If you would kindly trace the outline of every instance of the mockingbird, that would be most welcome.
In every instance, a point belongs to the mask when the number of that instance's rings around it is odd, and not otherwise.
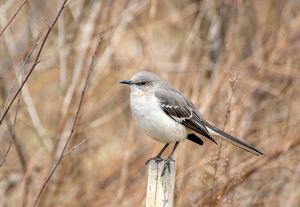
[[[150,160],[162,161],[161,155],[170,143],[176,143],[170,155],[166,160],[162,174],[164,173],[167,166],[170,172],[170,162],[173,161],[172,156],[180,141],[187,139],[203,146],[203,141],[194,133],[198,133],[209,139],[217,144],[211,135],[217,135],[222,139],[242,149],[255,155],[259,156],[264,154],[252,147],[223,131],[211,125],[207,122],[189,99],[172,87],[166,82],[155,74],[148,72],[139,72],[133,76],[130,80],[126,80],[119,82],[125,84],[129,84],[131,89],[130,100],[130,104],[133,117],[138,127],[144,131],[148,136],[157,141],[165,144],[164,148],[161,151],[156,157],[148,159],[146,163],[147,165]]]

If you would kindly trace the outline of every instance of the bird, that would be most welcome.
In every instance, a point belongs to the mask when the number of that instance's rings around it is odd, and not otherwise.
[[[163,160],[161,156],[170,143],[175,143],[175,144],[171,153],[166,160],[161,176],[165,174],[166,167],[170,173],[170,162],[174,161],[172,157],[179,143],[187,139],[199,145],[203,145],[202,139],[195,134],[199,134],[207,138],[216,144],[218,143],[213,139],[212,135],[216,136],[240,148],[257,156],[265,155],[263,153],[231,135],[208,123],[190,100],[184,95],[172,87],[165,81],[158,76],[150,72],[144,71],[136,73],[130,80],[119,81],[119,83],[130,85],[131,92],[130,95],[130,108],[135,122],[140,129],[151,138],[157,141],[166,144],[156,157],[148,159],[145,163],[146,165],[152,160],[159,162]]]

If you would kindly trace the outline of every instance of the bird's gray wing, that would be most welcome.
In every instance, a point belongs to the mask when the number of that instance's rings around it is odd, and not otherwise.
[[[213,135],[217,135],[222,139],[232,144],[253,154],[259,156],[264,154],[254,148],[221,130],[209,124],[197,110],[193,104],[188,98],[181,94],[176,90],[172,88],[169,90],[157,90],[154,95],[158,98],[160,105],[164,111],[167,115],[177,122],[182,124],[206,137],[216,143],[209,133],[212,133]],[[195,141],[199,141],[192,135],[186,138],[201,145],[202,144]]]
[[[206,127],[204,122],[194,106],[190,100],[183,95],[176,91],[174,91],[158,90],[154,92],[157,99],[158,97],[159,103],[164,112],[175,121],[186,126],[187,127],[202,135],[206,137],[217,144],[215,140],[211,137]]]

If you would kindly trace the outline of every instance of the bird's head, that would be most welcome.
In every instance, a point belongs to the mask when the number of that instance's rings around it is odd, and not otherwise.
[[[129,80],[125,80],[120,82],[121,83],[130,85],[131,91],[133,94],[137,94],[146,93],[160,86],[162,82],[164,82],[163,80],[154,74],[149,72],[144,71],[136,74]]]

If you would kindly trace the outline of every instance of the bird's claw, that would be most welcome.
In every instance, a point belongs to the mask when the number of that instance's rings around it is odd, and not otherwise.
[[[164,166],[161,176],[164,176],[166,168],[168,168],[169,173],[171,173],[170,166],[170,162],[175,162],[174,158],[173,160],[172,157],[168,157],[165,161],[166,161],[164,165]],[[158,155],[158,156],[151,158],[149,158],[145,163],[146,166],[151,160],[157,161],[155,162],[160,162],[164,160],[165,159],[160,158],[162,157]]]
[[[158,156],[151,158],[149,158],[145,163],[146,166],[151,160],[157,161],[155,162],[160,162],[164,160],[161,158],[162,157],[158,155]]]
[[[168,157],[166,160],[166,162],[163,169],[161,176],[164,176],[166,168],[168,167],[169,174],[170,172],[171,174],[170,166],[170,162],[175,162],[174,158],[173,160],[172,157]]]

